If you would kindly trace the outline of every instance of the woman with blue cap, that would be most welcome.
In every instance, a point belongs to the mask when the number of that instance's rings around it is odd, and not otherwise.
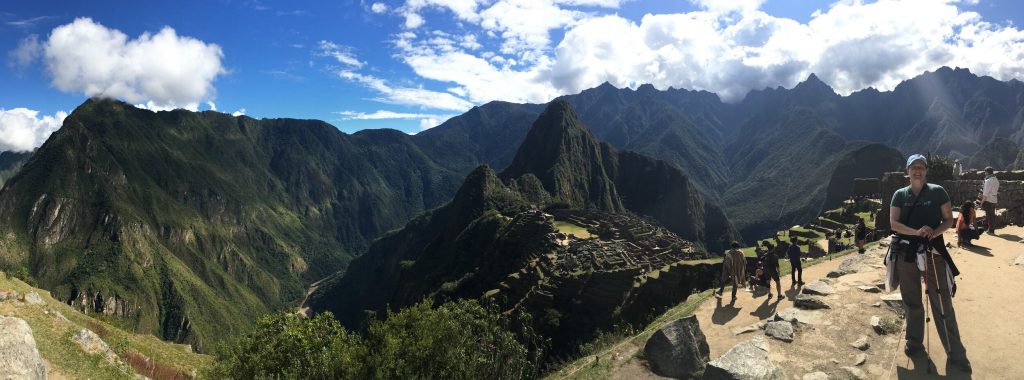
[[[947,367],[970,372],[971,367],[961,340],[953,307],[951,290],[955,292],[953,277],[957,272],[943,245],[941,234],[953,226],[953,219],[950,197],[942,186],[927,183],[928,164],[926,157],[915,153],[906,161],[906,172],[910,180],[910,186],[899,189],[893,195],[890,207],[890,225],[896,234],[886,259],[887,266],[893,267],[894,281],[901,293],[907,321],[905,353],[910,357],[921,351],[925,330],[925,310],[922,304],[921,287],[923,277],[928,298],[939,337],[947,353]]]

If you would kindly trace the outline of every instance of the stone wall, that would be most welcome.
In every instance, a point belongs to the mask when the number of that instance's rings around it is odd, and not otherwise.
[[[876,196],[880,193],[881,185],[880,179],[876,178],[855,178],[853,185],[853,195],[856,196],[872,197]]]
[[[1005,217],[998,221],[999,225],[1008,224],[1022,224],[1024,220],[1024,171],[1014,171],[1000,172],[996,171],[995,175],[1000,181],[998,196],[998,207],[1006,210]],[[966,201],[978,199],[983,186],[984,172],[970,172],[963,175],[960,180],[941,181],[937,184],[942,185],[950,196],[952,205],[956,208]],[[889,207],[893,192],[910,184],[904,172],[891,172],[883,175],[881,182],[882,190],[882,207],[878,215],[876,223],[878,229],[889,230]]]

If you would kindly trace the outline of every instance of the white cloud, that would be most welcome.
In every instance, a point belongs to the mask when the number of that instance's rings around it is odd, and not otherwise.
[[[244,108],[242,108],[232,113],[232,116],[236,117],[245,115],[246,113],[246,109]]]
[[[375,120],[398,119],[420,119],[424,118],[445,119],[452,117],[451,115],[440,115],[417,113],[403,113],[384,110],[378,110],[371,113],[367,113],[354,111],[343,111],[337,112],[343,120]]]
[[[458,26],[442,31],[450,43],[439,43],[437,31],[399,34],[393,42],[402,60],[422,78],[441,82],[448,92],[476,103],[494,100],[545,102],[558,95],[575,93],[607,81],[619,87],[631,87],[648,82],[663,90],[670,87],[713,91],[727,101],[739,101],[751,90],[780,86],[791,87],[813,72],[843,95],[868,87],[891,91],[901,81],[942,66],[968,67],[975,73],[1003,80],[1024,78],[1024,32],[1016,27],[985,22],[979,14],[957,7],[965,3],[954,0],[916,0],[840,1],[812,14],[808,23],[768,15],[759,9],[764,0],[692,1],[703,10],[678,14],[648,14],[638,21],[594,11],[582,12],[566,8],[571,5],[619,6],[618,2],[497,0],[492,3],[477,3],[481,39],[477,41],[475,31]],[[552,51],[548,45],[551,29],[565,32]],[[476,44],[462,45],[458,36],[473,34]],[[467,14],[453,14],[457,21],[473,20]]]
[[[32,64],[42,53],[42,46],[40,43],[37,35],[33,34],[20,41],[17,48],[8,53],[8,65],[11,69],[18,70],[23,70]]]
[[[352,51],[351,47],[340,45],[330,41],[322,40],[318,44],[318,51],[320,55],[325,56],[332,57],[339,63],[345,66],[355,68],[361,68],[366,64],[358,60]]]
[[[59,129],[68,114],[61,110],[52,116],[37,117],[38,111],[22,108],[7,110],[0,108],[0,151],[30,151],[40,146],[51,134]]]
[[[427,109],[437,109],[459,111],[464,111],[474,107],[472,103],[448,93],[433,91],[417,87],[407,87],[391,86],[385,80],[372,76],[343,70],[338,72],[339,77],[362,84],[380,93],[383,97],[375,98],[375,100],[385,103],[416,106]]]
[[[711,13],[716,14],[727,14],[733,12],[738,12],[744,14],[752,12],[760,8],[760,6],[767,0],[690,0],[690,2],[701,7]]]
[[[479,14],[482,18],[481,26],[484,30],[500,34],[504,41],[500,50],[506,54],[520,54],[524,52],[542,50],[548,47],[550,43],[550,30],[560,28],[573,23],[584,16],[582,12],[564,9],[551,2],[527,0],[501,0]]]
[[[214,98],[215,90],[212,83],[217,76],[226,73],[221,63],[223,53],[218,45],[205,43],[196,39],[177,35],[173,28],[165,27],[155,34],[145,33],[135,39],[130,39],[120,31],[107,28],[87,18],[79,18],[71,23],[54,28],[43,47],[43,57],[54,86],[65,92],[79,92],[89,96],[115,97],[134,103],[151,103],[159,108],[193,107],[200,102]]]
[[[206,103],[210,111],[217,111],[217,108],[215,103],[211,101],[207,101]]]
[[[419,126],[420,132],[434,127],[444,122],[440,119],[436,118],[424,118],[419,121]]]
[[[389,8],[386,4],[380,3],[373,3],[371,7],[371,11],[375,13],[379,14],[387,12]]]

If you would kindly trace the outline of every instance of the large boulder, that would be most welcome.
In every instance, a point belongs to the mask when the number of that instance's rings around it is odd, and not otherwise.
[[[0,316],[0,376],[4,379],[47,379],[46,369],[35,342],[32,331],[28,324],[20,318]]]
[[[799,308],[812,310],[817,309],[830,309],[831,307],[823,300],[817,297],[803,294],[798,294],[794,301],[794,305]]]
[[[792,342],[794,339],[794,329],[792,323],[785,321],[774,321],[767,323],[765,330],[765,335],[787,342]]]
[[[703,371],[710,357],[710,350],[705,336],[701,330],[696,315],[679,319],[664,326],[653,334],[644,347],[644,352],[653,372],[662,376],[677,378],[691,378],[696,373]]]
[[[110,348],[104,340],[92,331],[86,328],[81,328],[71,339],[80,346],[84,352],[91,354],[98,354],[105,358],[109,362],[113,364],[118,364],[119,360],[116,354]]]
[[[835,293],[835,289],[828,284],[822,281],[818,280],[807,284],[802,288],[802,293],[812,295],[821,295],[825,296],[830,295]]]
[[[708,380],[782,380],[784,376],[783,370],[768,359],[769,350],[767,340],[762,336],[757,336],[753,339],[737,345],[732,348],[721,357],[708,363],[704,373],[703,379]]]

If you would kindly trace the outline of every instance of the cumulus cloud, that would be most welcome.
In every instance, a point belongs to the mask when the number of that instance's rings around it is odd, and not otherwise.
[[[456,21],[476,23],[488,38],[469,48],[457,43],[440,43],[439,32],[450,42],[473,30],[457,26],[450,30],[397,33],[393,42],[401,58],[420,78],[443,82],[448,94],[477,103],[493,100],[545,102],[558,95],[573,93],[608,82],[619,87],[633,87],[647,82],[662,90],[670,87],[712,91],[727,101],[740,101],[749,91],[777,86],[792,87],[813,72],[843,95],[869,87],[889,91],[902,81],[942,66],[958,66],[1003,80],[1024,78],[1024,32],[1015,26],[985,22],[978,13],[959,8],[963,2],[952,0],[918,0],[840,1],[810,15],[808,23],[770,15],[759,9],[764,0],[690,0],[701,10],[676,14],[649,14],[636,21],[613,14],[568,9],[569,5],[619,6],[618,2],[497,0],[493,2],[464,2],[461,14],[442,2],[419,1],[451,12]],[[563,38],[550,48],[549,30],[563,30]],[[466,13],[475,4],[476,16]]]
[[[379,14],[387,12],[389,8],[386,4],[380,3],[373,3],[371,6],[371,11]]]
[[[174,29],[165,27],[155,34],[145,33],[134,39],[115,29],[110,29],[88,18],[79,18],[68,24],[54,28],[46,42],[40,44],[41,56],[52,79],[52,85],[62,91],[82,93],[86,95],[119,98],[132,103],[149,104],[158,109],[177,108],[196,109],[199,103],[213,99],[215,92],[212,82],[216,77],[225,73],[221,61],[223,54],[219,46],[184,36],[178,36]],[[31,47],[32,41],[23,41],[23,45]],[[24,53],[14,53],[19,57],[29,57]]]
[[[60,128],[64,120],[68,116],[67,112],[59,111],[55,115],[38,117],[39,111],[22,108],[7,110],[0,108],[0,151],[30,151],[40,146],[54,132]]]
[[[438,118],[424,118],[419,121],[419,126],[420,132],[434,127],[443,123],[443,120]]]
[[[246,113],[246,109],[244,108],[242,108],[232,113],[232,116],[236,117],[245,115]]]

